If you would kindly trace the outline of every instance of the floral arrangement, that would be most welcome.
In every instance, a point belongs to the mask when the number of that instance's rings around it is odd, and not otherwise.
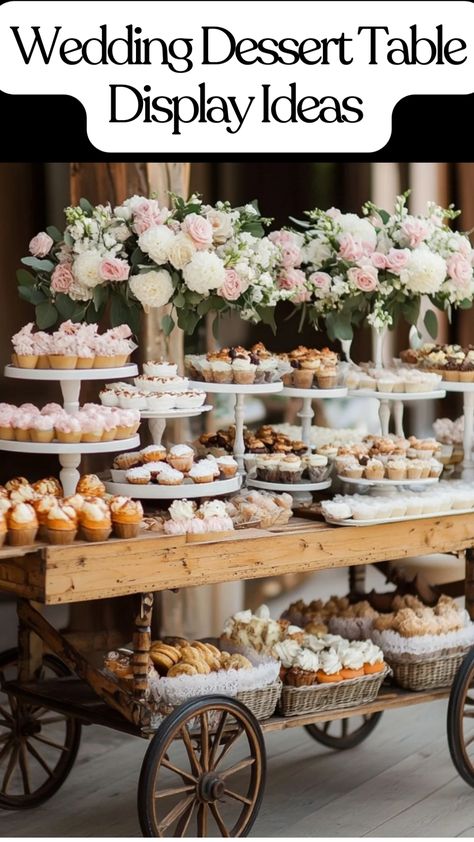
[[[446,209],[429,202],[425,215],[410,215],[406,206],[408,192],[398,197],[392,215],[368,201],[362,208],[363,215],[344,214],[334,207],[325,212],[318,209],[308,212],[310,221],[304,232],[300,256],[305,278],[298,299],[304,301],[305,315],[316,328],[324,320],[330,339],[352,339],[353,327],[365,320],[380,332],[395,325],[400,316],[413,326],[419,318],[421,297],[426,294],[437,308],[449,310],[453,307],[471,307],[474,294],[474,277],[473,272],[474,252],[466,234],[454,232],[448,224],[461,213],[451,206]],[[434,339],[437,332],[437,320],[434,312],[428,309],[424,318],[426,328]]]
[[[173,194],[171,208],[161,207],[156,199],[133,196],[114,209],[109,205],[93,206],[83,198],[78,206],[65,209],[67,224],[64,233],[51,226],[30,241],[30,255],[21,261],[27,268],[17,272],[20,296],[35,306],[37,326],[44,331],[66,320],[94,323],[100,320],[109,305],[111,325],[127,324],[138,334],[141,312],[171,304],[171,312],[163,318],[162,328],[168,335],[176,324],[191,334],[202,317],[210,311],[219,313],[236,308],[244,319],[272,323],[274,307],[281,296],[275,280],[280,264],[282,252],[280,246],[264,235],[264,227],[271,221],[261,217],[256,202],[234,209],[226,202],[219,202],[214,206],[204,205],[198,196],[194,195],[187,201]]]

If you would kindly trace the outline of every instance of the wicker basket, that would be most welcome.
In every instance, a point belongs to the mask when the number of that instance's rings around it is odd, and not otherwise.
[[[300,714],[327,711],[333,711],[365,704],[375,699],[383,682],[390,671],[387,667],[381,672],[359,678],[341,681],[333,684],[318,684],[303,687],[283,686],[280,702],[281,713],[285,716],[294,716]]]
[[[471,648],[468,646],[450,653],[441,655],[433,655],[415,658],[411,656],[407,659],[400,657],[397,661],[387,656],[387,661],[392,669],[394,681],[401,687],[408,690],[419,691],[450,686],[465,656]]]
[[[258,720],[268,719],[274,713],[282,690],[282,684],[280,680],[263,688],[243,691],[237,694],[236,699],[246,705]]]

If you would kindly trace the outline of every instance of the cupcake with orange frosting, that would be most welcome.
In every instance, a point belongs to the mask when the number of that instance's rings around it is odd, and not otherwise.
[[[46,522],[48,540],[51,544],[58,545],[63,545],[72,543],[76,537],[78,524],[78,518],[75,509],[69,505],[62,505],[56,500],[55,504],[49,509]]]
[[[59,480],[55,477],[46,477],[33,483],[33,488],[36,493],[40,495],[52,495],[58,498],[61,498],[63,494],[62,486]]]
[[[21,502],[13,505],[6,514],[6,518],[8,533],[8,543],[13,546],[26,546],[34,543],[38,530],[38,520],[34,508],[28,503]]]
[[[107,540],[110,536],[112,529],[112,525],[109,507],[105,501],[100,497],[91,497],[85,499],[78,516],[81,529],[81,535],[86,541],[95,542]]]
[[[317,679],[318,683],[334,683],[343,680],[343,677],[341,673],[342,667],[341,661],[334,648],[330,648],[329,650],[322,651],[319,656],[320,664],[317,674]]]
[[[118,538],[135,538],[139,534],[143,517],[143,508],[140,502],[132,500],[124,496],[118,496],[111,499],[110,504],[110,510],[114,532]]]
[[[49,511],[57,505],[58,498],[52,494],[45,494],[45,495],[34,500],[31,503],[35,511],[39,525],[38,537],[44,540],[48,540],[47,529],[47,520]]]
[[[364,656],[359,648],[350,644],[343,649],[340,649],[338,654],[342,665],[341,674],[342,678],[346,680],[359,678],[365,675],[364,666]]]
[[[81,476],[77,484],[76,493],[88,497],[103,497],[105,494],[105,485],[96,474],[86,474]]]

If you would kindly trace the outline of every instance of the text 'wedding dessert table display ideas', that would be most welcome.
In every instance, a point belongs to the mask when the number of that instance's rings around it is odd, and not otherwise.
[[[79,744],[81,722],[100,724],[149,740],[138,786],[138,813],[145,836],[247,836],[257,816],[265,787],[265,732],[303,726],[316,741],[339,750],[355,746],[368,737],[385,710],[449,697],[448,738],[454,765],[468,784],[474,782],[467,692],[474,677],[473,631],[474,603],[474,491],[469,481],[441,479],[448,444],[402,434],[403,402],[443,397],[449,384],[468,387],[472,358],[449,353],[449,378],[408,358],[384,370],[377,352],[374,365],[340,364],[334,350],[301,347],[276,355],[259,343],[186,356],[184,374],[166,360],[147,361],[140,373],[129,357],[140,311],[169,304],[162,331],[170,333],[176,323],[190,334],[207,314],[235,310],[244,320],[274,324],[278,302],[292,301],[301,318],[346,342],[364,319],[377,331],[380,349],[383,331],[401,316],[415,324],[423,294],[439,309],[468,305],[474,293],[470,241],[450,228],[456,212],[430,205],[424,217],[410,215],[403,195],[391,215],[367,202],[363,215],[313,211],[300,232],[291,229],[264,234],[266,224],[254,203],[240,208],[172,197],[170,209],[137,195],[118,207],[81,205],[67,210],[65,232],[51,228],[35,237],[18,276],[20,295],[35,306],[38,331],[30,324],[14,337],[14,358],[4,373],[19,380],[58,380],[64,404],[0,406],[0,448],[59,454],[62,480],[13,478],[0,489],[0,539],[0,588],[18,597],[19,648],[0,656],[0,808],[32,807],[53,795],[71,772]],[[466,612],[443,592],[372,594],[293,603],[278,620],[265,608],[237,612],[224,626],[220,639],[205,642],[176,637],[151,640],[154,592],[298,572],[376,564],[427,551],[466,554],[466,583],[451,583],[453,595],[465,590]],[[130,646],[104,654],[102,667],[93,667],[33,604],[66,604],[133,594],[141,596]],[[366,396],[380,399],[381,436],[332,431],[324,441],[315,441],[312,401]],[[162,443],[166,421],[210,412],[207,394],[235,394],[235,425],[190,442]],[[301,427],[286,433],[263,423],[255,432],[244,427],[244,402],[250,393],[302,400]],[[117,451],[106,487],[96,475],[78,476],[81,453]],[[292,512],[299,490],[328,490],[334,477],[349,492]],[[83,379],[101,380],[100,404],[78,405]],[[148,422],[153,444],[139,449],[139,421]],[[110,311],[113,327],[102,335],[95,325]],[[161,504],[159,510],[145,515],[140,499]],[[388,435],[389,411],[393,403],[396,435]],[[465,433],[465,457],[470,460],[472,439]],[[432,310],[424,325],[433,329]]]

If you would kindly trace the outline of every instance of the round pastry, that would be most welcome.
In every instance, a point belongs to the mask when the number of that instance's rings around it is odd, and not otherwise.
[[[109,507],[101,497],[92,497],[85,500],[82,508],[79,514],[79,520],[82,537],[87,541],[97,542],[107,540],[110,536],[112,530],[112,526]]]
[[[150,651],[161,652],[169,657],[173,662],[175,664],[179,662],[181,655],[180,649],[176,646],[170,645],[159,640],[153,643],[152,644]]]
[[[194,459],[194,450],[187,445],[180,444],[172,447],[169,452],[167,458],[168,463],[176,470],[184,473],[188,472],[192,468]]]
[[[104,497],[106,489],[104,485],[97,475],[91,474],[86,474],[81,476],[77,484],[76,493],[86,496],[99,497]]]
[[[60,481],[55,477],[48,477],[33,483],[33,488],[36,493],[43,496],[46,495],[52,495],[60,499],[63,495],[63,490]]]
[[[112,499],[109,504],[114,532],[118,537],[127,539],[137,537],[140,531],[143,514],[143,507],[139,501],[135,501],[123,496],[112,497]]]
[[[210,460],[202,459],[191,467],[188,473],[193,482],[198,484],[205,483],[211,483],[214,479],[214,472]]]
[[[29,481],[24,477],[20,477],[13,478],[5,483],[5,489],[10,493],[13,491],[17,490],[22,486],[26,487],[30,487]]]
[[[6,512],[6,518],[8,533],[8,541],[10,545],[17,546],[30,545],[34,543],[38,530],[38,520],[34,508],[28,503],[21,502],[15,504]]]
[[[56,418],[54,422],[55,436],[58,441],[62,443],[78,443],[81,441],[82,433],[81,424],[78,418],[68,415],[64,415]]]
[[[169,669],[170,669],[175,665],[175,661],[170,657],[162,651],[158,650],[150,649],[150,657],[154,665],[160,674],[161,675],[166,675]]]
[[[46,520],[47,536],[50,543],[57,545],[69,544],[73,542],[77,533],[77,514],[75,510],[72,506],[61,505],[57,501],[54,506],[49,509]]]
[[[143,463],[164,461],[166,458],[166,448],[161,445],[150,445],[140,451],[140,456]]]
[[[45,443],[51,443],[54,437],[54,423],[52,417],[47,415],[38,415],[32,420],[29,432],[30,437],[32,442]]]
[[[169,466],[165,466],[163,470],[158,473],[157,480],[158,484],[162,485],[171,486],[183,484],[182,483],[184,479],[184,474],[179,470],[173,468]]]
[[[117,455],[113,461],[113,468],[119,470],[127,470],[134,467],[141,465],[142,460],[140,452],[131,452]]]
[[[189,676],[198,674],[198,670],[192,665],[189,663],[181,662],[170,668],[167,674],[168,678],[178,677],[182,675],[186,675]]]
[[[229,455],[225,455],[217,458],[216,461],[220,472],[224,478],[231,478],[235,476],[238,469],[238,465],[236,461],[233,457]]]
[[[32,505],[36,513],[39,525],[38,536],[40,539],[47,540],[47,529],[46,527],[48,514],[51,508],[55,507],[58,502],[58,498],[50,494],[49,494],[32,501]]]

